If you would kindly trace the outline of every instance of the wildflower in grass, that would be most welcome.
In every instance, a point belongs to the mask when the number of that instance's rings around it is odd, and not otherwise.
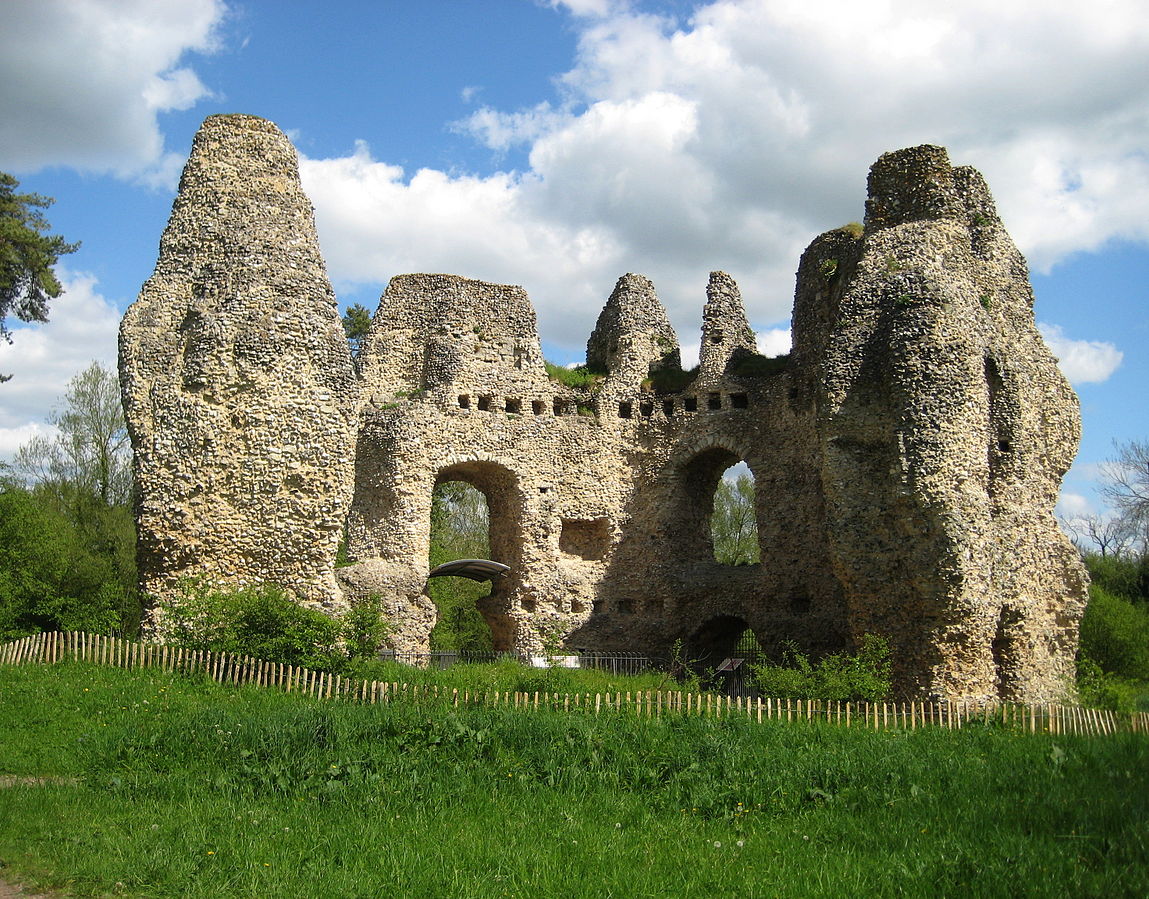
[[[722,845],[721,841],[714,841],[714,848],[719,849]]]

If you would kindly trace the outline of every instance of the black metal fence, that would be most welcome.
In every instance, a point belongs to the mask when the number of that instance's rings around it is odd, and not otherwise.
[[[697,677],[702,688],[733,697],[753,698],[758,695],[752,684],[752,666],[759,658],[759,647],[739,646],[734,657],[724,659],[687,661],[655,658],[636,652],[602,652],[589,650],[545,655],[531,655],[512,652],[455,651],[409,652],[387,650],[380,653],[380,659],[425,669],[444,670],[458,664],[474,664],[491,663],[507,660],[533,668],[552,668],[592,669],[618,676],[628,676],[651,672],[665,672],[681,682]]]

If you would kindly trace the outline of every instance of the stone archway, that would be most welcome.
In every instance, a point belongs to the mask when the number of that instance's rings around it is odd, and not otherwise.
[[[701,562],[725,561],[717,555],[714,539],[714,518],[716,494],[726,472],[733,466],[745,462],[745,456],[725,446],[713,445],[695,452],[677,467],[675,474],[677,499],[666,522],[667,533],[675,543],[675,552],[681,552],[683,558]],[[753,500],[755,507],[751,509],[754,535],[751,539],[757,541],[757,500]],[[759,555],[756,551],[747,561],[756,561]],[[754,475],[751,470],[750,477],[753,484]]]
[[[436,474],[435,486],[458,481],[476,489],[484,496],[487,508],[487,543],[491,560],[508,565],[511,569],[509,577],[492,580],[490,591],[477,599],[476,605],[490,631],[492,647],[496,650],[505,650],[513,648],[519,625],[510,613],[509,596],[516,582],[522,556],[522,532],[523,500],[516,475],[503,464],[486,460],[471,460],[444,465]]]

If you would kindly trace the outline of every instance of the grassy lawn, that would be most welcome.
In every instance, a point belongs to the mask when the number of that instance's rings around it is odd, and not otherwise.
[[[1149,896],[1149,742],[1144,735],[1101,738],[1031,735],[994,727],[878,732],[804,723],[664,719],[403,704],[360,707],[253,689],[220,687],[197,677],[71,664],[0,669],[0,777],[0,860],[13,873],[78,895],[320,897],[674,896]],[[15,776],[59,778],[33,785]]]

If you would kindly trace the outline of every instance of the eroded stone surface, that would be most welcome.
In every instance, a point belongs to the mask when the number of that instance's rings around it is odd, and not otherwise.
[[[209,117],[197,135],[162,242],[156,270],[124,317],[121,329],[120,362],[125,412],[133,444],[138,495],[139,557],[142,586],[149,595],[162,596],[178,578],[193,577],[220,584],[271,582],[290,587],[309,602],[336,609],[343,601],[334,577],[334,559],[351,494],[356,388],[347,342],[319,249],[310,205],[299,184],[295,150],[273,124],[252,116]]]
[[[356,389],[286,140],[256,119],[210,120],[198,139],[154,275],[124,320],[123,374],[141,487],[141,554],[146,587],[158,593],[179,574],[205,572],[237,580],[272,580],[337,607],[377,593],[394,621],[396,648],[425,648],[436,614],[425,592],[432,492],[437,481],[465,480],[488,497],[492,557],[512,567],[480,604],[497,647],[533,651],[556,645],[668,655],[679,640],[688,656],[716,665],[748,626],[767,648],[791,639],[813,654],[854,647],[864,633],[884,633],[894,644],[898,688],[904,695],[1052,700],[1068,689],[1085,593],[1083,569],[1051,516],[1059,484],[1075,453],[1079,423],[1076,400],[1034,327],[1028,275],[976,171],[951,167],[942,148],[921,147],[883,156],[871,172],[865,231],[831,231],[813,241],[799,265],[791,357],[773,364],[753,355],[753,339],[734,279],[714,272],[707,291],[700,372],[685,388],[658,395],[650,373],[679,367],[678,342],[651,282],[635,274],[619,279],[588,343],[588,363],[606,372],[598,391],[584,394],[546,378],[532,309],[523,289],[447,275],[404,275],[391,280],[364,345]],[[708,524],[716,485],[727,466],[744,460],[755,477],[761,563],[732,568],[715,562]],[[353,488],[347,529],[353,565],[332,576],[336,533]]]

